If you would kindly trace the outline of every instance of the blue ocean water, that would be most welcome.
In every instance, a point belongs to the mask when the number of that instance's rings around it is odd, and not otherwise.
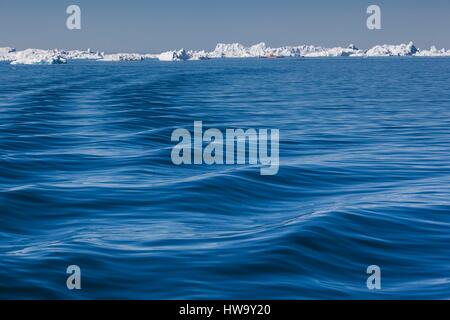
[[[114,63],[78,62],[55,66],[16,66],[0,63],[0,298],[15,299],[43,298],[72,299],[110,298],[141,299],[385,299],[450,298],[450,59],[409,58],[365,59],[339,59],[220,60],[167,63],[155,61]],[[280,168],[277,176],[262,176],[256,166],[175,166],[171,161],[171,132],[178,127],[192,130],[195,120],[202,120],[205,128],[278,128],[280,132]],[[66,267],[77,264],[82,269],[82,291],[66,289]],[[380,266],[382,290],[367,290],[367,266]]]

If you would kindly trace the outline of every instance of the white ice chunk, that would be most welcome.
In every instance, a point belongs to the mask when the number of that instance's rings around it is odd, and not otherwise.
[[[190,57],[187,52],[183,49],[176,51],[169,51],[161,53],[158,57],[159,60],[162,61],[179,61],[188,60],[191,58]]]
[[[209,54],[203,50],[201,51],[188,51],[189,60],[205,60],[209,59]]]
[[[100,60],[99,61],[117,62],[118,61],[140,61],[144,60],[144,56],[140,54],[132,53],[118,53],[116,54],[107,54]]]
[[[228,44],[218,43],[220,44],[217,44],[215,50],[210,53],[210,57],[215,58],[239,58],[246,57],[246,48],[242,45],[238,43]]]
[[[365,53],[352,45],[346,48],[339,47],[331,48],[327,48],[303,45],[301,46],[286,46],[278,48],[274,48],[268,47],[265,43],[261,42],[261,43],[254,45],[250,47],[246,47],[239,43],[227,44],[219,43],[214,50],[209,55],[209,57],[214,58],[271,58],[294,57],[327,57],[350,56],[361,56]]]
[[[65,51],[64,54],[66,59],[71,60],[96,60],[103,59],[104,55],[104,53],[91,51],[91,49],[89,49],[85,51],[83,50],[77,50]]]
[[[157,59],[159,58],[159,54],[145,54],[143,55],[144,59]]]
[[[0,47],[0,54],[6,54],[11,53],[16,51],[15,48],[9,47]]]
[[[392,45],[388,45],[376,46],[366,51],[365,55],[369,57],[392,56],[410,56],[415,55],[418,51],[418,49],[414,46],[413,42],[408,43],[410,44]]]
[[[428,57],[449,57],[450,55],[450,50],[445,50],[447,49],[443,48],[439,50],[435,47],[437,46],[433,46],[428,50],[422,50],[415,54],[415,56]]]
[[[0,61],[12,61],[14,58],[16,49],[9,47],[0,47]]]
[[[11,64],[64,64],[68,61],[64,57],[63,52],[56,50],[49,50],[29,49],[25,49],[27,50],[17,52],[14,56]]]
[[[337,47],[329,48],[318,46],[308,45],[275,47],[273,49],[263,42],[247,47],[239,43],[226,44],[222,43],[217,44],[214,50],[209,52],[205,51],[187,51],[183,49],[176,51],[169,51],[158,54],[145,54],[127,53],[105,54],[102,52],[94,52],[89,49],[85,51],[79,50],[66,51],[29,49],[16,52],[14,48],[8,47],[0,48],[0,61],[12,61],[13,64],[53,64],[64,63],[68,60],[84,59],[102,61],[141,61],[145,59],[158,59],[161,61],[170,61],[201,60],[219,58],[264,58],[305,57],[309,58],[320,57],[367,57],[400,56],[443,57],[450,57],[450,50],[442,49],[438,50],[434,46],[427,50],[420,50],[411,42],[407,44],[375,46],[367,51],[361,50],[352,44],[347,47]]]

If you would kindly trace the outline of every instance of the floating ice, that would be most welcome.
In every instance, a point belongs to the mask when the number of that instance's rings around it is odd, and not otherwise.
[[[158,59],[161,61],[178,61],[189,60],[190,58],[189,54],[183,49],[182,49],[178,51],[169,51],[162,53],[158,56]]]
[[[10,47],[0,47],[0,61],[12,61],[15,51],[15,49]]]
[[[353,45],[346,48],[339,47],[331,48],[327,48],[312,46],[286,46],[278,48],[273,48],[266,46],[263,42],[250,47],[246,47],[239,43],[227,44],[218,44],[214,50],[208,56],[212,58],[272,58],[295,57],[327,57],[350,56],[363,56],[364,52],[358,49]]]
[[[108,61],[112,62],[123,61],[140,61],[144,60],[144,56],[139,54],[131,53],[119,53],[117,54],[107,54],[99,61]]]
[[[310,45],[288,46],[273,48],[268,46],[263,42],[247,47],[238,43],[227,44],[221,43],[217,44],[214,50],[209,52],[205,51],[187,51],[183,49],[176,51],[169,51],[158,54],[146,54],[126,53],[106,54],[102,52],[75,50],[69,51],[29,49],[22,51],[16,51],[11,47],[0,48],[0,61],[10,61],[14,64],[53,64],[66,63],[67,60],[75,60],[84,59],[102,61],[141,61],[145,59],[157,59],[161,61],[174,61],[199,60],[225,58],[269,58],[302,57],[310,58],[319,57],[374,57],[407,56],[430,57],[450,57],[450,50],[442,49],[439,50],[432,46],[429,50],[420,50],[411,42],[407,44],[393,45],[386,45],[376,46],[366,51],[359,49],[352,44],[347,47],[337,47],[329,48]]]
[[[7,54],[13,52],[17,51],[14,48],[10,47],[0,47],[0,54]]]
[[[228,44],[219,43],[218,45],[217,43],[215,50],[208,55],[212,58],[237,58],[244,57],[246,48],[242,45],[238,43]]]
[[[390,45],[376,46],[368,50],[365,54],[365,55],[370,57],[383,56],[411,56],[416,54],[419,50],[414,46],[413,41],[408,44],[394,45]]]
[[[202,50],[203,51],[188,51],[189,60],[205,60],[210,59],[209,55],[206,51]]]
[[[65,58],[69,60],[98,60],[103,59],[104,55],[104,53],[96,52],[91,51],[91,49],[86,50],[88,51],[79,50],[65,51],[64,54]]]
[[[49,50],[29,49],[25,49],[27,50],[17,52],[13,56],[11,64],[62,64],[66,63],[66,59],[63,56],[63,52],[56,50]]]
[[[143,57],[145,59],[158,59],[160,54],[151,54],[147,53],[149,54],[144,54]]]
[[[433,46],[429,49],[431,50],[422,50],[415,54],[415,56],[430,57],[450,57],[450,50],[442,49],[438,50],[435,46]]]
[[[302,56],[307,57],[346,57],[357,56],[359,57],[364,55],[364,51],[360,50],[353,45],[349,45],[347,48],[342,47],[326,48],[321,47],[309,46],[305,46],[299,47]]]

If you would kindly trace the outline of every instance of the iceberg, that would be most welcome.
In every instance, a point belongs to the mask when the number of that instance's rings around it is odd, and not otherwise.
[[[144,56],[139,54],[131,53],[119,53],[117,54],[108,54],[104,55],[102,59],[98,60],[101,61],[109,62],[126,61],[140,61],[144,60]]]
[[[11,64],[64,64],[68,61],[64,57],[63,52],[56,50],[49,50],[29,49],[25,49],[27,50],[17,52],[13,57]]]
[[[228,44],[218,43],[220,44],[217,44],[215,49],[208,55],[212,58],[239,58],[244,57],[245,53],[245,47],[242,45],[238,43]]]
[[[202,50],[203,51],[188,51],[189,60],[206,60],[210,59],[209,55],[206,51]]]
[[[8,47],[0,47],[0,54],[7,54],[13,52],[17,51],[14,49],[16,48]]]
[[[159,55],[160,54],[153,54],[147,53],[149,54],[144,54],[143,57],[145,59],[158,59]]]
[[[98,60],[103,59],[105,54],[104,53],[96,52],[91,51],[91,49],[87,49],[86,51],[80,50],[64,51],[63,53],[66,59],[69,60]]]
[[[365,55],[369,57],[373,57],[394,56],[411,56],[416,54],[419,50],[414,46],[413,42],[409,42],[409,44],[393,45],[388,45],[376,46],[366,51]]]
[[[347,47],[337,47],[329,48],[310,46],[304,46],[298,47],[304,57],[352,57],[357,56],[359,57],[364,55],[364,51],[360,50],[352,44]]]
[[[73,50],[69,51],[29,49],[21,51],[17,51],[13,48],[9,47],[0,47],[0,61],[8,61],[14,64],[62,64],[72,60],[78,60],[82,59],[89,60],[114,62],[119,61],[141,61],[147,59],[156,59],[162,61],[175,61],[198,60],[229,58],[297,58],[302,57],[306,58],[331,57],[381,57],[404,56],[429,57],[450,57],[450,50],[442,49],[438,49],[434,46],[427,50],[421,50],[416,47],[412,41],[407,44],[393,45],[378,45],[366,50],[362,50],[351,44],[346,47],[333,47],[329,48],[325,47],[310,45],[289,46],[277,47],[273,48],[268,46],[263,42],[247,47],[239,43],[234,43],[228,44],[222,43],[218,43],[213,51],[197,51],[184,49],[168,51],[158,54],[117,53],[107,54],[103,52],[95,52],[91,50]]]
[[[417,55],[414,56],[425,57],[450,57],[450,50],[445,50],[447,49],[443,48],[439,50],[435,47],[437,46],[433,46],[428,50],[422,50],[415,54]]]
[[[250,47],[246,47],[239,43],[227,44],[219,43],[214,50],[208,56],[212,58],[273,58],[296,57],[328,57],[351,56],[364,56],[364,51],[357,49],[353,44],[346,48],[339,47],[329,48],[318,47],[309,45],[295,46],[286,46],[278,48],[273,48],[269,47],[263,42]]]
[[[0,47],[0,61],[12,61],[14,54],[16,50],[14,48],[8,47]]]
[[[159,60],[162,61],[181,61],[188,60],[190,59],[190,55],[183,49],[176,51],[169,51],[161,53],[158,57]]]

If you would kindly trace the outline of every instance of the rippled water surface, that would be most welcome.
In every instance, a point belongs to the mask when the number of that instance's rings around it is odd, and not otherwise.
[[[140,299],[215,298],[358,298],[450,298],[450,59],[354,59],[219,60],[179,63],[148,61],[141,63],[74,62],[57,66],[12,66],[0,63],[0,298],[135,298]],[[171,161],[171,132],[177,128],[193,129],[193,121],[202,119],[204,128],[280,128],[280,169],[277,176],[261,176],[257,166],[174,166]],[[66,287],[66,267],[75,264],[82,268],[82,291],[69,291]],[[371,291],[366,288],[366,267],[379,264],[382,271],[382,290]]]

